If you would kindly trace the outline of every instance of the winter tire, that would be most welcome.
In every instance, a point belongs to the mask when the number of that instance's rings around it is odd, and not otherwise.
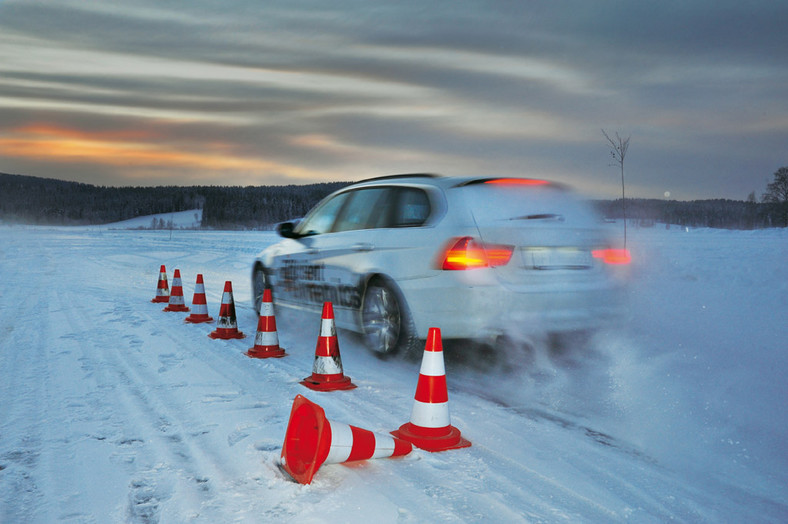
[[[398,354],[408,355],[415,351],[418,341],[415,335],[415,328],[405,303],[400,294],[393,287],[380,278],[374,278],[368,283],[362,305],[362,314],[363,336],[365,343],[370,350],[380,358],[386,358]]]
[[[267,286],[267,281],[263,265],[257,264],[254,267],[252,274],[252,295],[253,305],[256,312],[259,316],[264,292]]]

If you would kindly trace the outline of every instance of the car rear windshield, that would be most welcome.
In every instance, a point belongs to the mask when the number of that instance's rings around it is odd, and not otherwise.
[[[520,223],[565,222],[565,221],[589,223],[597,221],[597,217],[588,205],[571,192],[560,186],[549,184],[528,185],[522,184],[496,184],[480,183],[462,187],[466,197],[466,201],[477,223],[492,225],[510,221]]]

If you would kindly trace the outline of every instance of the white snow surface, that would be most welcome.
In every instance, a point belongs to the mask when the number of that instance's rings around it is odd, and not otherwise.
[[[0,234],[0,523],[358,522],[788,522],[788,230],[730,231],[674,228],[630,229],[629,243],[634,255],[626,315],[618,326],[554,352],[544,340],[533,339],[529,365],[516,350],[491,362],[489,354],[456,346],[445,350],[451,420],[473,446],[434,454],[416,449],[407,457],[322,466],[310,486],[293,483],[278,465],[292,400],[300,393],[323,407],[329,419],[381,433],[392,431],[410,419],[420,362],[403,359],[381,361],[362,348],[358,338],[340,330],[338,337],[345,372],[359,388],[350,391],[312,392],[298,383],[311,373],[320,321],[318,317],[277,315],[278,337],[288,355],[281,359],[251,359],[243,354],[253,343],[258,320],[250,303],[250,272],[253,255],[278,238],[271,232],[155,231],[4,226]],[[242,340],[213,340],[206,336],[216,325],[184,323],[185,313],[169,313],[153,302],[160,264],[166,264],[170,286],[174,269],[180,269],[187,306],[191,304],[196,274],[203,273],[210,315],[218,317],[224,281],[232,281]]]

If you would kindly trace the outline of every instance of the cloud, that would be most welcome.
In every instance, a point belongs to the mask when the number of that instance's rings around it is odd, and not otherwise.
[[[771,173],[787,160],[778,153],[788,138],[785,106],[788,89],[787,36],[780,23],[788,16],[784,3],[715,1],[661,3],[454,1],[450,2],[300,1],[196,1],[175,5],[147,0],[111,3],[94,0],[7,0],[0,5],[0,140],[4,159],[0,169],[40,174],[55,165],[61,175],[122,183],[139,180],[189,184],[196,180],[225,184],[345,180],[404,171],[476,172],[546,176],[606,195],[609,170],[601,128],[631,134],[632,195],[662,195],[666,189],[689,196],[741,196],[741,187],[756,186],[753,173]],[[47,133],[32,132],[41,122],[49,124]]]

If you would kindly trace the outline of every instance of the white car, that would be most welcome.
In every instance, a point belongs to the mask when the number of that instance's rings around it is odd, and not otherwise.
[[[290,308],[320,313],[324,301],[332,301],[337,327],[361,333],[368,347],[382,356],[421,349],[430,327],[440,327],[444,339],[488,339],[515,331],[553,333],[593,329],[619,312],[617,266],[629,263],[628,251],[613,248],[602,221],[588,204],[561,185],[533,178],[453,177],[416,174],[369,179],[343,188],[326,197],[301,220],[279,224],[278,231],[284,239],[260,252],[253,264],[252,281],[254,306],[259,313],[264,288],[270,286],[277,311]]]

